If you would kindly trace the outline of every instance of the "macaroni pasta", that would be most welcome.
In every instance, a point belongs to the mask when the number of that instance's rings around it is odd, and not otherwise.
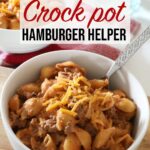
[[[0,28],[9,29],[19,29],[20,24],[19,21],[20,5],[20,0],[0,0]]]
[[[89,80],[85,75],[85,69],[70,61],[50,66],[42,67],[39,79],[32,83],[25,84],[19,88],[14,96],[9,100],[9,110],[10,124],[17,137],[27,146],[33,150],[126,150],[133,142],[132,131],[133,125],[133,121],[136,111],[136,104],[130,99],[127,96],[122,90],[115,90],[111,91],[107,88],[109,83],[107,79],[97,79]]]

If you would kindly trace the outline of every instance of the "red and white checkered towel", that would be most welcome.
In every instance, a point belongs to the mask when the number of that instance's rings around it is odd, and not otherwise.
[[[33,57],[39,55],[43,53],[59,50],[82,50],[94,52],[110,58],[115,60],[118,56],[120,52],[119,49],[114,48],[104,44],[94,44],[86,45],[68,44],[52,44],[48,46],[47,47],[35,52],[24,54],[12,54],[6,53],[2,51],[0,51],[0,61],[2,66],[11,67],[15,68],[16,67],[20,65],[20,64]],[[131,23],[131,33],[133,36],[139,31],[140,27],[140,23],[134,20],[132,20]]]

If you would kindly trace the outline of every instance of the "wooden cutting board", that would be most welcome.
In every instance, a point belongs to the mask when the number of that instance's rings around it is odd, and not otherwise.
[[[0,150],[13,150],[11,146],[10,145],[5,133],[4,129],[2,125],[2,121],[0,119]],[[146,135],[141,144],[138,150],[150,150],[150,125]],[[149,99],[150,101],[150,96]]]

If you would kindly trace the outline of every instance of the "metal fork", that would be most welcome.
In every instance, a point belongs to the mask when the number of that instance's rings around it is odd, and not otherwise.
[[[148,26],[136,39],[127,45],[125,49],[116,60],[112,66],[110,68],[106,74],[106,78],[110,79],[111,76],[125,64],[126,64],[127,61],[142,47],[149,38],[150,40],[150,26]]]

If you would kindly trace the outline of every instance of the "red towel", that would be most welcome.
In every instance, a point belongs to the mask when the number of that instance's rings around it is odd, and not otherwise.
[[[60,45],[54,44],[52,44],[47,47],[35,52],[24,54],[11,54],[0,51],[0,61],[2,66],[11,67],[15,68],[16,67],[20,65],[20,64],[33,57],[39,55],[43,53],[59,50],[82,50],[94,52],[110,58],[112,59],[116,59],[118,56],[120,52],[119,50],[113,47],[107,46],[109,45],[101,44],[94,44],[86,45],[68,44],[58,44]],[[139,31],[140,25],[139,23],[133,20],[131,22],[131,33],[134,35]]]

